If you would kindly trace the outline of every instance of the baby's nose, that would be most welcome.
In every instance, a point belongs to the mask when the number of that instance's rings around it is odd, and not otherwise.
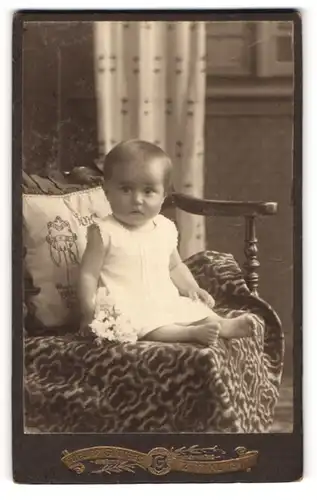
[[[139,204],[141,204],[143,200],[143,198],[142,193],[135,192],[133,198],[134,203]]]

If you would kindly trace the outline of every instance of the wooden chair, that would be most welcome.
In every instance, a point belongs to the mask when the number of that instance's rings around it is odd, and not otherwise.
[[[26,326],[25,357],[26,368],[25,397],[27,426],[45,432],[213,432],[268,432],[274,418],[274,409],[278,400],[284,358],[284,339],[281,323],[277,314],[258,294],[259,276],[258,244],[256,236],[256,217],[275,215],[277,211],[277,204],[273,202],[242,202],[205,200],[173,192],[165,201],[163,211],[176,207],[191,213],[206,216],[232,216],[245,218],[245,255],[244,276],[233,256],[212,251],[202,252],[188,259],[188,264],[199,283],[215,297],[219,313],[231,316],[248,310],[258,317],[257,334],[255,338],[222,341],[217,348],[211,350],[189,345],[162,345],[158,343],[140,342],[134,347],[117,346],[97,347],[89,340],[78,339],[75,335],[66,337],[60,332],[41,331],[35,334],[30,323]],[[22,192],[40,194],[62,194],[102,184],[103,180],[98,168],[78,167],[69,172],[45,178],[23,172]],[[93,353],[88,357],[95,363],[83,366],[79,377],[88,377],[84,392],[71,401],[63,394],[54,389],[54,377],[66,380],[72,363],[80,363],[77,351]],[[133,416],[128,412],[130,402],[121,400],[142,389],[137,388],[137,380],[141,379],[141,373],[146,373],[150,381],[147,396],[139,401],[137,414]],[[104,390],[102,384],[107,387],[113,369],[118,369],[122,369],[121,379],[130,389],[117,395],[115,388]],[[43,352],[50,346],[50,359],[56,359],[55,367],[59,365],[59,373],[51,372]],[[60,410],[63,414],[54,417],[50,407],[55,399],[61,398]],[[30,281],[25,280],[25,301],[36,292]],[[89,379],[89,372],[94,369],[97,362],[101,380]],[[167,371],[174,389],[167,394],[164,390],[167,382]],[[173,397],[182,402],[182,408],[176,412],[173,407]],[[76,413],[84,404],[87,412],[79,421]],[[183,384],[177,385],[178,373],[184,373]],[[47,383],[38,373],[42,371],[50,377]],[[171,358],[175,369],[172,375],[166,368],[171,366]],[[117,366],[113,368],[113,359],[116,359]],[[151,406],[146,402],[146,398],[150,398]],[[123,371],[126,366],[130,367],[128,371]],[[98,409],[94,401],[99,401]]]

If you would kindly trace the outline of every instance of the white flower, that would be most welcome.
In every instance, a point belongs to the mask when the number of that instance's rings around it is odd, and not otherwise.
[[[90,326],[94,334],[99,337],[107,339],[110,341],[115,341],[123,343],[136,342],[137,340],[137,331],[133,326],[131,322],[120,310],[115,304],[113,298],[108,295],[106,289],[100,289],[98,292],[98,307],[96,308],[95,317]]]

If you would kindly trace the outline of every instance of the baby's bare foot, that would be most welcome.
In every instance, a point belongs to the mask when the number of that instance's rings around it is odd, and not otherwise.
[[[220,332],[220,324],[217,322],[207,321],[206,323],[196,326],[192,326],[192,340],[207,346],[217,343]]]
[[[223,319],[221,323],[220,337],[227,338],[227,339],[234,338],[241,338],[248,337],[252,336],[254,329],[255,325],[254,323],[254,319],[251,314],[246,313],[239,316],[235,318],[229,319]]]

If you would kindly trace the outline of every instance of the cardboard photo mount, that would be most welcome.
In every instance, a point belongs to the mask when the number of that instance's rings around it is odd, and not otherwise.
[[[12,399],[13,459],[13,477],[16,482],[29,484],[42,483],[156,483],[173,482],[177,483],[196,482],[284,482],[301,480],[302,474],[302,448],[303,444],[302,425],[302,252],[301,245],[302,223],[302,36],[300,12],[291,9],[269,10],[237,10],[164,11],[64,11],[22,11],[14,14],[13,25],[13,181],[12,185],[13,203],[12,211],[13,221],[12,241],[13,245],[12,265],[13,275],[13,327],[12,334],[13,356]],[[235,21],[289,21],[293,23],[294,76],[293,161],[292,197],[294,225],[293,239],[294,291],[293,304],[288,304],[293,311],[294,340],[293,363],[293,431],[286,433],[223,434],[219,433],[130,433],[123,434],[84,433],[26,433],[24,423],[24,338],[22,230],[22,191],[23,149],[22,100],[23,30],[26,22],[93,21],[104,21]],[[268,61],[264,53],[260,70],[266,76]]]

